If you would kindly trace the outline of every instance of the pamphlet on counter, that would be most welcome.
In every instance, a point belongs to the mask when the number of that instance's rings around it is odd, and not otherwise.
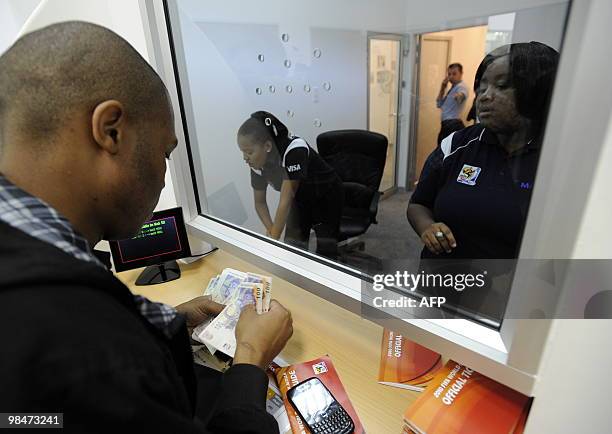
[[[467,367],[450,360],[438,373],[420,396],[404,413],[404,432],[422,434],[522,434],[530,404],[530,398]]]
[[[385,328],[382,335],[380,364],[378,382],[385,385],[417,391],[423,391],[426,385],[431,381],[442,366],[441,355],[418,344],[389,329]]]

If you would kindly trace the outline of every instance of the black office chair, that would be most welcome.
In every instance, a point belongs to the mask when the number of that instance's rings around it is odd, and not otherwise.
[[[317,137],[317,145],[318,151],[322,158],[334,168],[343,182],[345,198],[340,227],[340,237],[338,241],[342,242],[365,233],[371,224],[377,224],[376,216],[378,209],[378,204],[381,194],[378,190],[381,182],[387,155],[388,140],[384,135],[364,130],[337,130],[323,133]],[[356,250],[363,251],[366,245],[362,240],[341,245],[340,251],[341,255]],[[382,264],[377,258],[369,257],[376,262],[377,267]]]

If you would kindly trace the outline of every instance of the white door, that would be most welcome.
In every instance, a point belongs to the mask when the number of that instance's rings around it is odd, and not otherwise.
[[[417,104],[418,120],[417,128],[415,180],[418,180],[425,160],[437,145],[437,138],[440,128],[440,111],[435,104],[440,88],[441,82],[446,75],[446,70],[449,63],[451,38],[430,37],[424,36],[421,40],[418,94]]]
[[[380,190],[385,191],[393,189],[396,185],[396,163],[398,128],[400,70],[401,52],[401,44],[399,38],[391,38],[384,36],[369,37],[369,88],[368,93],[369,97],[368,122],[369,130],[385,135],[389,141],[386,162],[381,183]]]

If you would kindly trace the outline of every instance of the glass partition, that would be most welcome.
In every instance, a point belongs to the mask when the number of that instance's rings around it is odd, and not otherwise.
[[[561,49],[568,2],[531,2],[538,7],[524,7],[508,12],[513,3],[489,1],[490,10],[451,19],[445,13],[438,23],[421,23],[410,11],[427,6],[415,1],[358,1],[291,3],[277,1],[212,3],[193,0],[177,0],[170,24],[175,49],[181,50],[178,72],[184,99],[193,118],[188,132],[193,176],[201,214],[257,235],[274,239],[313,255],[321,256],[359,271],[371,283],[404,271],[415,276],[432,275],[433,285],[386,280],[385,284],[400,293],[445,296],[444,317],[466,317],[497,329],[501,324],[530,202],[558,55]],[[466,275],[472,276],[470,290],[465,289]],[[450,276],[451,286],[444,285],[444,276]],[[478,288],[478,275],[485,283]]]

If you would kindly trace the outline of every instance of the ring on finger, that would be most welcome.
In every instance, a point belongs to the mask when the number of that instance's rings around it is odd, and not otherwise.
[[[435,237],[439,239],[441,239],[445,237],[443,232],[439,231],[438,230],[435,234]]]

